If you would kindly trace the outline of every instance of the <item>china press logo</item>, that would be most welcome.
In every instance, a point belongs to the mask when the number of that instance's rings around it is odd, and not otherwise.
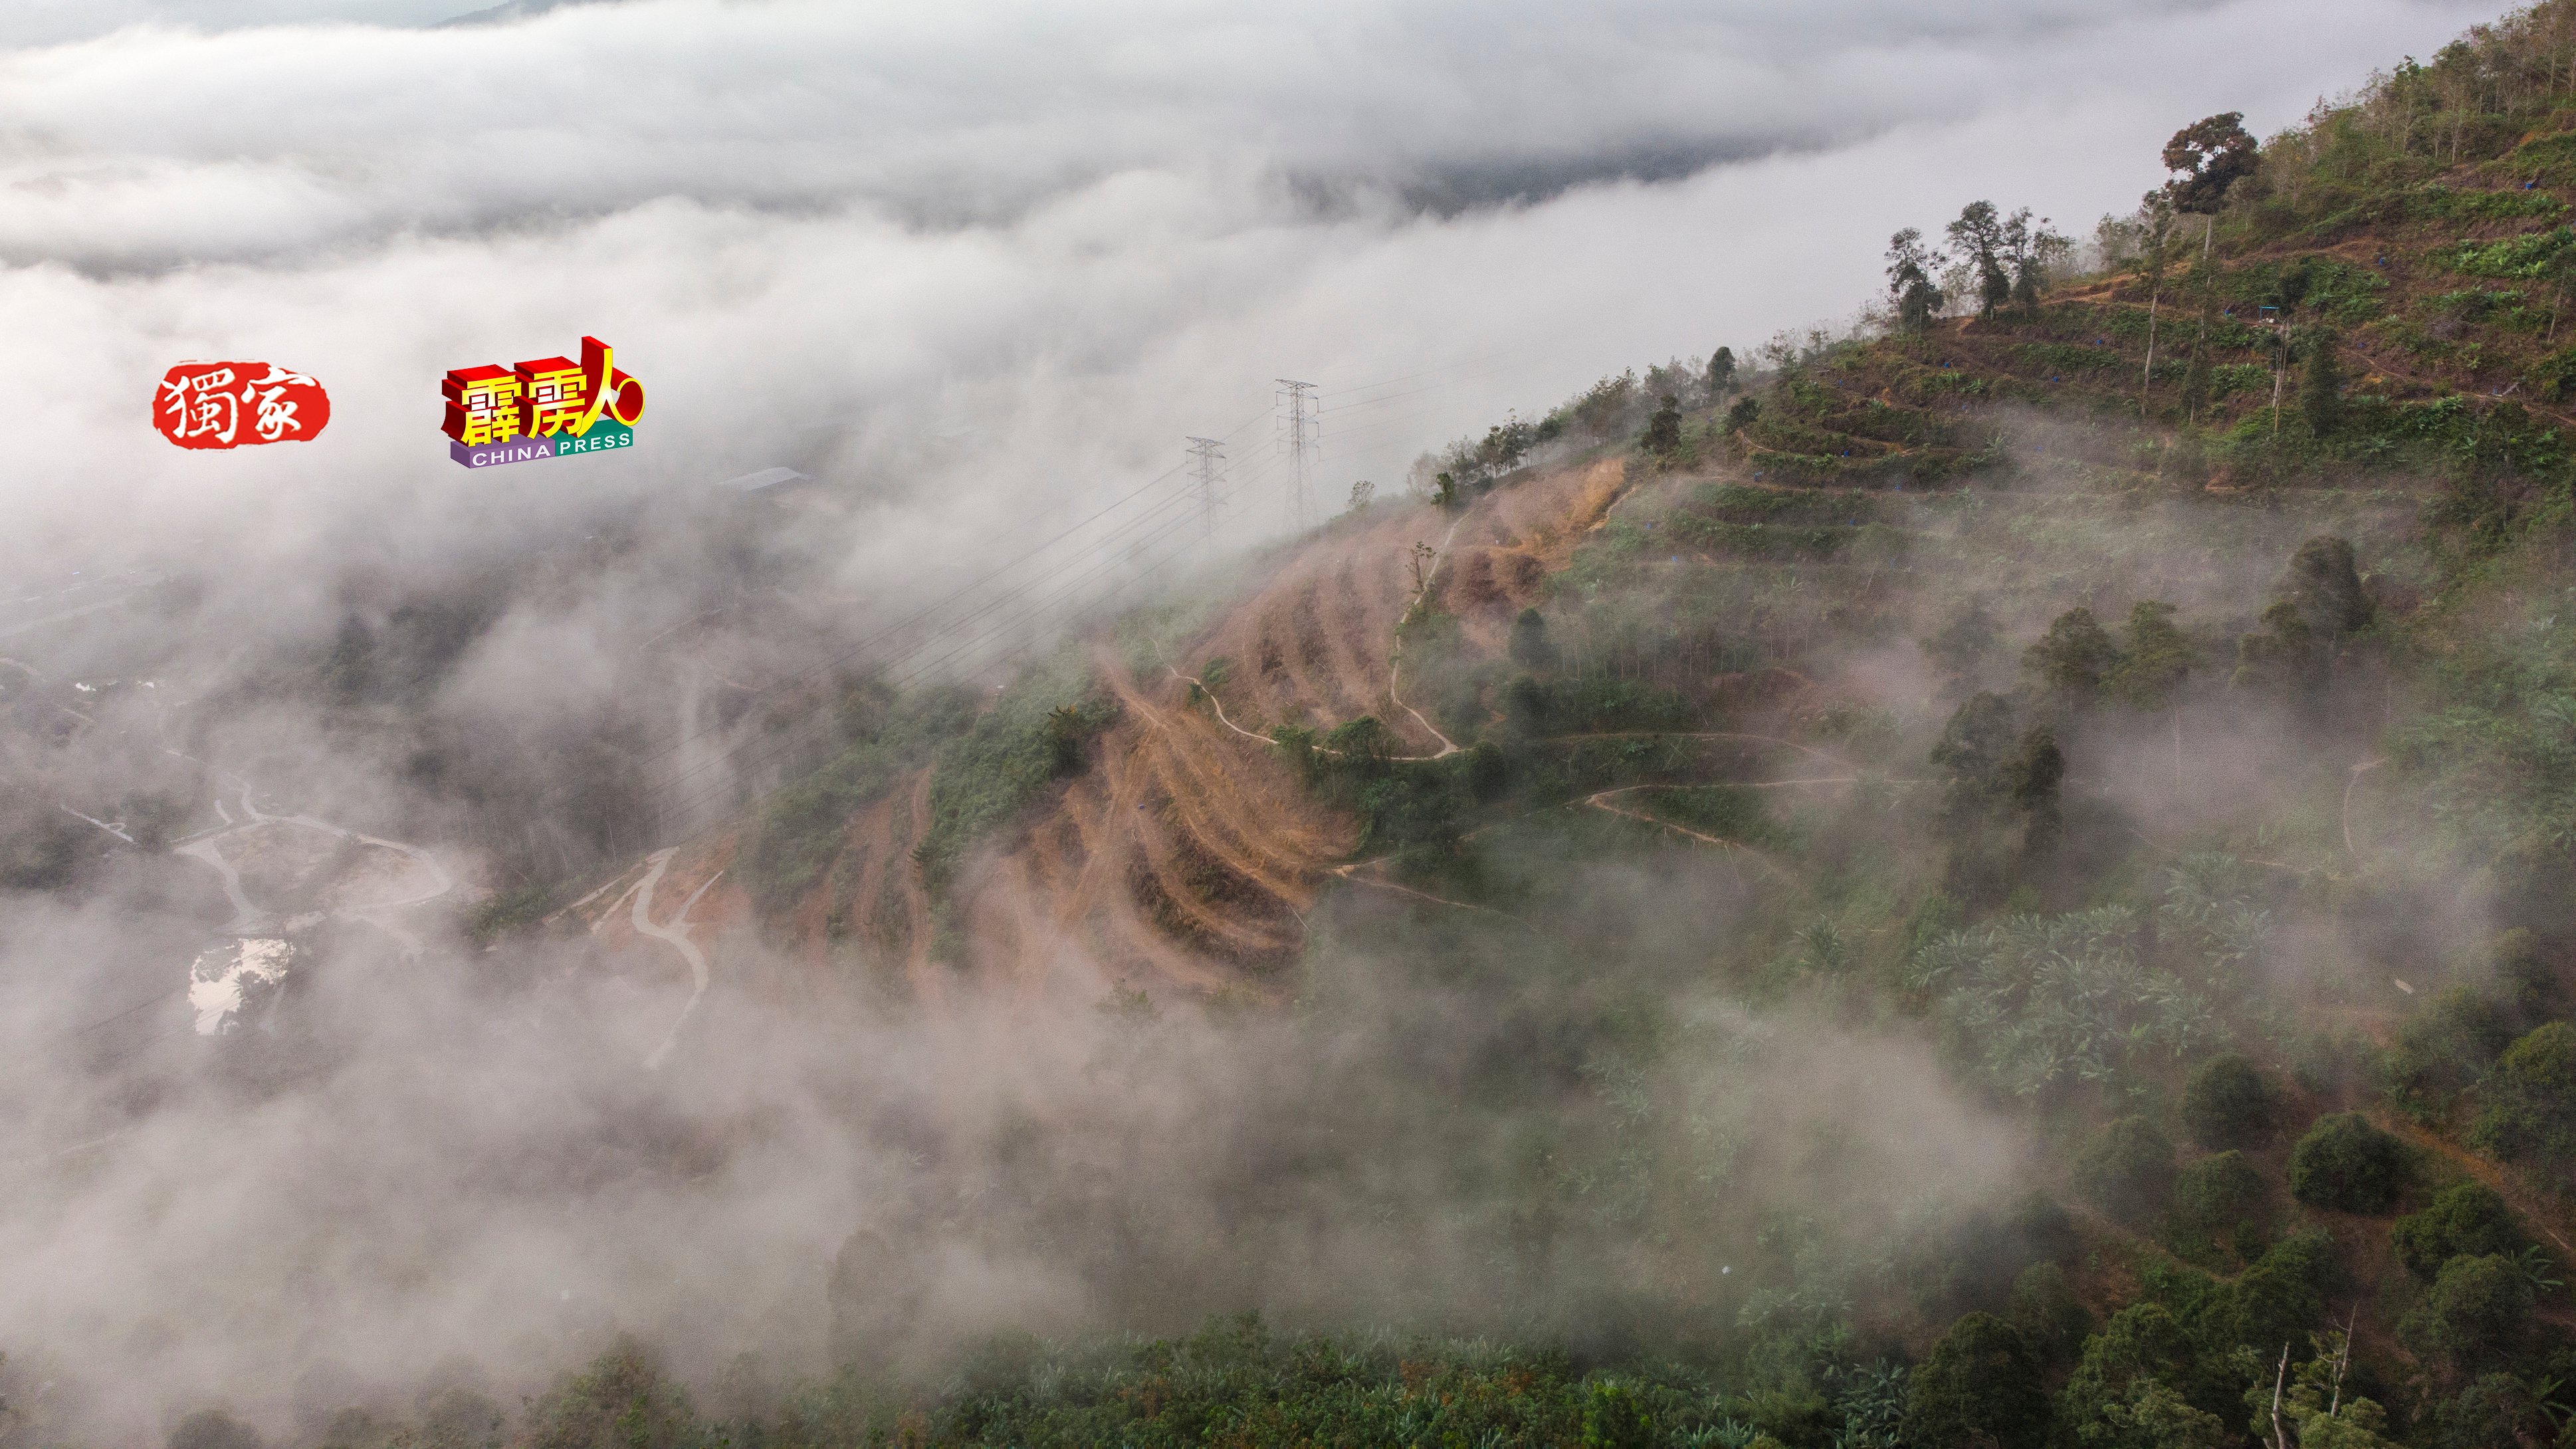
[[[168,369],[155,395],[154,426],[174,445],[192,449],[223,449],[288,441],[307,441],[322,432],[331,415],[328,394],[314,378],[262,362],[190,362]]]
[[[441,387],[446,400],[442,431],[451,439],[450,455],[457,464],[473,468],[633,446],[632,425],[644,415],[645,397],[642,383],[614,367],[612,348],[585,335],[579,364],[560,356],[522,362],[510,369],[488,365],[449,371]]]

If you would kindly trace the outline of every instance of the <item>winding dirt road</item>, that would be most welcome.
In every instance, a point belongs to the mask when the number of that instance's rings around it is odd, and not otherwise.
[[[654,925],[650,915],[654,888],[677,853],[677,847],[666,847],[650,856],[650,868],[634,892],[630,923],[639,934],[650,936],[671,945],[688,965],[693,983],[691,994],[662,1041],[644,1061],[648,1070],[658,1070],[674,1052],[680,1030],[703,997],[712,979],[706,955],[687,935],[687,917],[700,898],[724,875],[720,869],[691,894],[669,926]]]
[[[431,888],[404,897],[339,907],[330,914],[367,922],[394,938],[408,960],[416,960],[425,948],[425,941],[392,917],[393,913],[440,898],[457,889],[458,881],[429,851],[408,843],[377,837],[307,815],[271,815],[255,805],[253,784],[236,776],[243,819],[236,822],[218,799],[216,806],[227,825],[193,836],[175,851],[210,865],[220,874],[225,893],[236,914],[223,928],[228,934],[242,935],[263,924],[267,915],[248,899],[235,866],[216,844],[224,838],[267,824],[290,824],[403,854],[427,871]]]

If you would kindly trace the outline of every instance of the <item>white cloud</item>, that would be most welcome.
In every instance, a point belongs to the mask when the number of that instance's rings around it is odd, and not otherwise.
[[[1283,372],[1338,386],[1455,363],[1444,388],[1330,440],[1337,470],[1391,476],[1420,445],[1561,396],[1597,373],[1841,313],[1873,287],[1880,239],[1985,194],[2081,222],[2155,180],[2154,149],[2172,125],[2227,104],[2275,125],[2385,57],[2439,40],[2462,10],[2375,0],[2317,34],[2303,5],[1812,7],[1793,18],[1749,8],[1415,6],[1287,14],[1191,5],[960,10],[659,0],[563,10],[520,25],[427,31],[338,25],[201,32],[153,27],[0,56],[1,299],[29,322],[0,347],[0,383],[49,425],[22,443],[21,538],[93,550],[140,518],[265,554],[344,543],[360,525],[442,533],[511,519],[524,478],[464,476],[437,448],[435,381],[447,367],[562,351],[586,331],[609,338],[653,391],[647,447],[594,471],[605,487],[711,479],[789,458],[914,484],[940,508],[891,534],[890,567],[1049,494],[1168,466],[1181,438],[1257,412]],[[337,398],[331,435],[312,446],[215,458],[177,454],[140,426],[140,399],[169,360],[212,355],[270,358],[323,376]],[[1618,179],[1641,164],[1758,155],[1659,185]],[[1406,202],[1519,187],[1523,201],[1450,213]],[[978,432],[935,463],[912,443],[964,416]]]

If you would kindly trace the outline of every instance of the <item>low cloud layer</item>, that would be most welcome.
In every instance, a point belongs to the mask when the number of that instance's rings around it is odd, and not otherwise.
[[[1841,147],[1896,128],[1954,124],[2025,106],[2077,109],[2096,96],[2100,62],[2142,50],[2175,63],[2199,49],[2251,109],[2346,82],[2397,42],[2452,27],[2455,13],[2366,6],[2327,53],[2306,35],[2298,78],[2279,72],[2290,7],[2173,2],[2106,8],[2027,0],[1999,6],[1898,6],[1854,0],[1778,14],[1766,7],[1415,6],[1270,13],[1188,4],[1073,11],[1037,3],[968,11],[648,0],[563,8],[524,23],[428,30],[350,26],[198,32],[149,26],[11,58],[4,117],[21,149],[1,255],[145,267],[219,258],[262,259],[413,230],[450,232],[590,215],[677,194],[715,205],[803,208],[863,205],[926,227],[994,223],[1125,172],[1250,174],[1292,184],[1312,206],[1362,206],[1376,193],[1440,207],[1542,198],[1585,181],[1679,178],[1725,160]],[[2260,54],[2235,77],[2225,55]]]
[[[11,572],[128,545],[247,548],[294,566],[374,533],[437,541],[456,530],[528,527],[565,491],[683,487],[778,462],[874,478],[941,501],[860,570],[965,546],[997,516],[1168,468],[1184,435],[1237,427],[1238,474],[1269,455],[1270,378],[1297,375],[1331,391],[1430,371],[1417,386],[1348,394],[1326,428],[1329,498],[1359,475],[1390,479],[1420,447],[1639,360],[1701,352],[1843,312],[1875,286],[1877,246],[1897,224],[1933,224],[1973,195],[2031,204],[2076,226],[2155,181],[2154,148],[2177,121],[2225,106],[2278,125],[2395,52],[2428,48],[2471,12],[2457,5],[2362,4],[2321,36],[2298,5],[1835,7],[1800,12],[1437,8],[1252,18],[1183,6],[1003,15],[659,0],[562,9],[520,24],[428,30],[341,25],[186,31],[173,11],[80,43],[0,54],[0,288],[20,325],[0,351],[0,376],[35,427],[19,442]],[[449,367],[564,351],[585,331],[608,338],[653,391],[648,445],[616,467],[469,478],[437,446],[435,379]],[[329,438],[230,458],[178,455],[139,424],[151,382],[171,360],[264,357],[322,376],[340,402]],[[1244,500],[1274,522],[1275,478]]]

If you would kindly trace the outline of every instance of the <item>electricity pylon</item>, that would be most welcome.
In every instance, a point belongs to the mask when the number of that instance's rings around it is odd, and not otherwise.
[[[1313,526],[1315,521],[1309,474],[1320,436],[1320,420],[1311,395],[1315,384],[1282,378],[1276,380],[1282,388],[1280,395],[1287,408],[1287,416],[1279,421],[1285,432],[1284,440],[1291,462],[1294,519],[1300,532]]]

